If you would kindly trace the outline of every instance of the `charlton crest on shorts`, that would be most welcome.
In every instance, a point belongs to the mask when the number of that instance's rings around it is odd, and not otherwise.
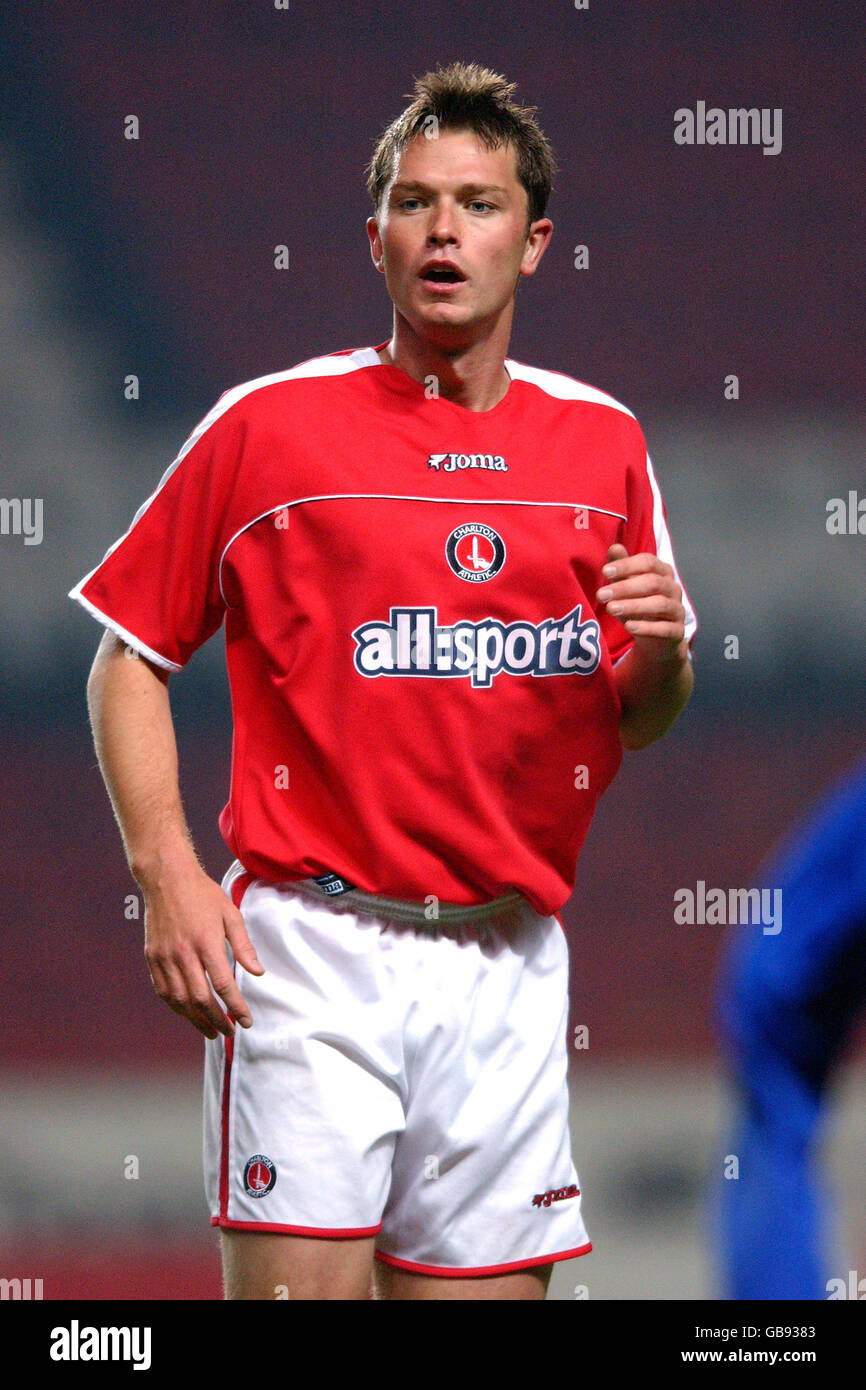
[[[256,1154],[247,1161],[244,1171],[244,1183],[247,1194],[254,1198],[262,1198],[274,1187],[276,1180],[276,1169],[274,1163],[266,1156],[262,1154]]]
[[[502,568],[505,558],[505,545],[498,533],[488,526],[478,523],[467,523],[456,528],[449,536],[446,545],[446,556],[450,567],[457,576],[468,582],[477,583],[492,579]]]

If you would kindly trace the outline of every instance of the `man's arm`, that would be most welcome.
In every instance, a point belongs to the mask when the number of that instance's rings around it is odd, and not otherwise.
[[[613,670],[622,705],[621,740],[627,750],[641,749],[662,736],[673,723],[691,696],[694,675],[685,637],[685,612],[681,590],[671,566],[652,553],[629,556],[624,546],[616,544],[609,549],[608,562],[601,572],[608,583],[597,592],[597,600],[621,621],[635,642]]]
[[[141,657],[110,632],[104,633],[88,680],[87,697],[97,756],[122,835],[129,868],[142,889],[145,905],[145,955],[156,992],[176,1012],[187,1018],[208,1038],[233,1035],[234,1025],[221,1008],[215,993],[244,1027],[253,1021],[232,975],[225,948],[227,939],[238,962],[250,973],[263,974],[239,911],[198,862],[183,815],[178,779],[177,750],[168,694],[168,673]]]

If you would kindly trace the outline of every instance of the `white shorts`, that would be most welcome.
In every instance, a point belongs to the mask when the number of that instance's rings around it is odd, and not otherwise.
[[[212,1224],[224,1228],[336,1238],[375,1236],[376,1258],[405,1269],[442,1276],[487,1275],[571,1258],[590,1251],[569,1139],[567,1073],[568,952],[564,931],[557,917],[541,917],[518,892],[477,908],[439,906],[439,920],[426,920],[424,905],[374,897],[356,889],[328,899],[311,879],[280,885],[253,878],[235,862],[222,883],[240,909],[265,974],[257,978],[235,965],[236,978],[253,1017],[253,1026],[206,1043],[204,1167]]]

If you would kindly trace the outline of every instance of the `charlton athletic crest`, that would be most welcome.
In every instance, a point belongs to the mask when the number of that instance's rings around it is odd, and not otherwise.
[[[467,523],[456,528],[449,536],[446,545],[446,557],[453,572],[464,581],[475,583],[491,580],[501,569],[505,559],[505,545],[498,533],[488,526],[477,523]]]
[[[256,1154],[247,1161],[244,1171],[244,1183],[247,1194],[254,1198],[262,1198],[274,1187],[276,1180],[276,1169],[274,1163],[266,1156],[262,1154]]]

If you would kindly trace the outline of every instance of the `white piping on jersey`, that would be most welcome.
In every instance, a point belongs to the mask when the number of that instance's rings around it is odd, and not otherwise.
[[[79,603],[97,620],[139,653],[161,667],[171,671],[180,671],[182,666],[158,653],[99,609],[80,592],[81,584],[70,592],[69,596]]]
[[[225,557],[232,544],[247,530],[268,517],[305,503],[328,500],[389,500],[473,505],[477,506],[505,505],[555,507],[598,512],[626,522],[628,518],[619,513],[584,503],[548,501],[534,501],[519,499],[435,497],[391,494],[331,494],[306,497],[283,503],[268,509],[248,522],[236,532],[226,544],[219,561],[219,583],[220,593],[227,608],[233,606],[228,604],[222,585],[222,570]]]
[[[668,529],[665,521],[662,500],[650,457],[647,451],[646,460],[646,468],[653,496],[654,526],[657,553],[660,559],[671,566],[676,580],[682,591],[682,599],[685,612],[684,634],[687,641],[691,641],[697,629],[696,616],[678,572]]]
[[[368,367],[385,367],[374,347],[366,347],[344,354],[327,354],[312,358],[283,371],[262,376],[240,384],[223,392],[211,409],[196,426],[160,479],[154,490],[136,511],[128,528],[108,549],[100,562],[86,575],[77,588],[82,588],[130,533],[191,449],[221,415],[253,391],[284,381],[343,375]],[[605,393],[567,376],[545,369],[535,368],[506,358],[504,364],[511,379],[527,381],[555,398],[580,400],[590,403],[609,406],[635,418],[626,407]],[[77,590],[71,590],[68,597],[77,598]]]

